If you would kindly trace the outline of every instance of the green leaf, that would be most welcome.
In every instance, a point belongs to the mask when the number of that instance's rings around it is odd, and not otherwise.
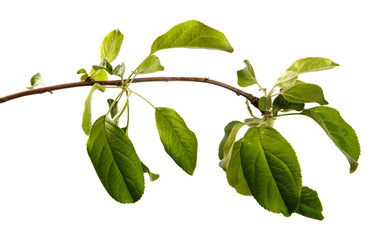
[[[257,83],[256,77],[253,69],[252,66],[248,60],[244,60],[246,67],[238,71],[237,70],[238,85],[242,87],[245,87],[250,86]]]
[[[148,173],[149,175],[150,180],[151,182],[156,180],[161,176],[158,174],[150,172],[149,168],[142,162],[141,161],[143,171],[144,173]]]
[[[300,198],[301,186],[301,170],[295,152],[291,146],[278,131],[268,126],[262,127],[251,127],[246,133],[242,141],[240,151],[241,163],[245,179],[252,194],[259,204],[267,210],[277,213],[281,213],[286,216],[290,216],[297,208]]]
[[[78,74],[87,74],[86,70],[83,68],[82,68],[78,70],[77,73]]]
[[[96,120],[91,130],[87,144],[87,151],[98,176],[110,196],[120,203],[133,203],[137,201],[142,197],[144,190],[144,179],[142,167],[140,160],[136,153],[132,143],[124,132],[111,120],[104,115]]]
[[[122,33],[117,29],[109,33],[104,39],[101,45],[100,50],[100,57],[101,59],[105,58],[109,63],[115,60],[119,53],[124,37]]]
[[[288,89],[295,85],[297,78],[298,80],[298,75],[296,72],[292,71],[287,71],[277,80],[275,85],[283,89]]]
[[[114,102],[114,105],[111,110],[110,113],[112,120],[115,117],[118,112],[118,100],[115,104]],[[113,99],[107,99],[107,101],[109,108],[110,108],[114,101]],[[118,125],[119,121],[119,119],[115,120],[117,121],[113,121]]]
[[[156,123],[160,138],[165,150],[170,157],[175,161],[177,165],[181,167],[184,171],[190,175],[193,175],[196,166],[197,158],[197,149],[198,145],[196,137],[194,133],[189,129],[184,121],[178,113],[172,109],[160,107],[157,107],[155,113],[155,117]]]
[[[240,154],[240,148],[242,139],[238,140],[240,141],[235,142],[234,146],[233,146],[231,158],[227,169],[226,174],[228,182],[239,194],[247,196],[251,196],[252,195],[250,191],[247,183],[244,177],[241,165]]]
[[[269,110],[271,107],[271,98],[270,96],[266,97],[264,96],[259,99],[258,104],[260,110],[263,111]]]
[[[92,127],[91,107],[92,96],[95,90],[99,89],[104,89],[106,88],[99,84],[94,84],[91,89],[85,101],[84,108],[83,116],[82,121],[82,128],[85,134],[88,136]]]
[[[276,112],[280,110],[291,110],[302,111],[304,108],[305,104],[303,103],[295,103],[287,101],[281,94],[274,99],[273,104],[273,112]]]
[[[122,62],[121,64],[116,66],[113,71],[112,74],[113,75],[115,75],[121,77],[123,79],[124,74],[126,69],[125,64]]]
[[[30,87],[26,87],[31,90],[32,89],[33,89],[37,86],[44,83],[42,81],[41,75],[42,74],[38,73],[34,75],[33,75],[30,81],[31,85]]]
[[[110,74],[112,74],[113,70],[113,68],[111,64],[104,58],[103,58],[100,63],[99,65],[93,65],[92,68],[93,69],[96,71],[102,69],[103,69],[109,73]]]
[[[322,212],[323,208],[319,198],[317,192],[307,187],[303,186],[301,192],[300,203],[298,207],[295,212],[304,216],[315,219],[319,220],[323,220],[325,218],[322,214]]]
[[[143,63],[139,68],[138,74],[142,74],[153,73],[159,71],[163,71],[164,69],[164,68],[160,63],[160,62],[159,58],[154,55],[150,55]]]
[[[235,121],[228,124],[233,126],[230,131],[226,132],[226,130],[228,131],[228,126],[226,126],[225,133],[225,140],[223,145],[222,141],[220,147],[222,147],[223,151],[221,162],[219,164],[220,167],[226,171],[227,171],[228,166],[231,158],[233,146],[237,136],[237,134],[239,131],[245,124],[241,122]]]
[[[91,69],[90,74],[91,74],[91,78],[92,78],[96,81],[104,81],[108,80],[108,76],[107,72],[103,69],[100,69],[96,71],[93,69]]]
[[[293,71],[298,73],[299,74],[307,72],[319,71],[324,70],[331,69],[337,66],[339,66],[340,65],[336,63],[327,58],[317,57],[306,57],[308,58],[303,58],[296,61],[286,70],[289,71]]]
[[[86,72],[85,74],[83,74],[80,78],[81,81],[85,81],[89,76]]]
[[[153,43],[151,47],[151,54],[163,49],[174,48],[196,48],[215,49],[230,52],[234,50],[223,33],[208,26],[198,21],[194,20],[191,20],[177,25],[172,28],[167,32],[156,39]]]
[[[328,104],[324,97],[323,91],[321,87],[315,84],[303,83],[299,84],[296,84],[292,87],[286,90],[287,91],[282,91],[282,95],[287,101],[295,103],[307,103],[316,102],[322,105]]]
[[[220,160],[222,160],[224,157],[224,146],[231,132],[231,131],[236,124],[240,124],[242,122],[238,121],[231,121],[233,122],[228,123],[225,128],[224,130],[225,134],[223,138],[220,143],[218,151],[218,155]]]
[[[302,113],[316,121],[323,129],[330,138],[342,152],[346,157],[349,162],[350,166],[350,172],[352,173],[357,169],[358,165],[357,161],[358,161],[360,154],[360,146],[357,135],[352,127],[347,123],[345,121],[337,110],[330,107],[320,106],[304,110]]]

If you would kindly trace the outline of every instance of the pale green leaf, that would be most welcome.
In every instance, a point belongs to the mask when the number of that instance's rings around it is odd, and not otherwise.
[[[322,212],[323,208],[319,198],[317,192],[307,187],[303,186],[301,192],[300,203],[298,207],[295,212],[301,215],[311,218],[319,220],[323,220],[325,218],[323,217]]]
[[[104,39],[101,45],[100,50],[100,57],[101,59],[105,58],[109,63],[115,60],[119,53],[124,37],[122,33],[117,29],[109,33]]]
[[[123,79],[124,74],[126,69],[125,64],[122,62],[121,64],[116,66],[113,71],[112,74],[113,75],[115,75],[121,77]]]
[[[222,158],[220,163],[219,164],[220,167],[226,171],[228,167],[232,152],[233,146],[239,131],[245,124],[241,122],[235,121],[227,125],[225,129],[225,138],[224,145],[221,141],[220,149],[221,147],[223,150]],[[228,125],[232,126],[231,130],[228,132]]]
[[[90,72],[91,76],[91,78],[95,80],[96,81],[104,81],[108,80],[108,76],[107,72],[103,69],[100,69],[96,71],[92,68]]]
[[[287,70],[288,71],[293,71],[298,73],[299,74],[307,72],[319,71],[324,70],[331,69],[337,66],[339,66],[340,65],[327,58],[319,57],[308,57],[306,58],[300,59],[294,62]]]
[[[93,65],[92,68],[93,69],[96,71],[102,69],[103,69],[109,73],[110,74],[112,74],[113,70],[113,68],[111,64],[104,58],[103,58],[100,63],[99,65]]]
[[[228,182],[239,194],[247,196],[251,196],[251,192],[250,191],[247,183],[244,177],[241,165],[240,154],[240,148],[242,139],[238,140],[240,141],[235,142],[233,147],[232,152],[231,158],[227,169],[226,174]]]
[[[358,161],[360,154],[360,146],[357,135],[352,127],[347,123],[345,121],[337,110],[330,107],[320,106],[304,110],[302,113],[316,121],[323,129],[330,138],[342,152],[346,157],[350,165],[350,173],[354,172],[358,166]]]
[[[229,123],[228,123],[225,128],[224,131],[224,136],[221,141],[218,150],[218,156],[221,161],[224,157],[224,146],[231,132],[231,131],[236,124],[241,123],[240,121],[233,121]]]
[[[300,84],[296,84],[292,87],[284,91],[282,91],[282,96],[288,101],[294,103],[309,103],[316,102],[322,105],[328,104],[329,103],[325,100],[322,88],[320,86],[313,84],[306,83],[302,83]]]
[[[164,68],[161,64],[159,58],[154,55],[150,55],[143,63],[139,68],[138,73],[138,74],[142,74],[153,73],[159,71],[163,71],[164,69]]]
[[[141,161],[143,172],[148,174],[151,182],[154,181],[156,181],[160,176],[159,174],[153,173],[149,170],[149,168],[142,162]]]
[[[34,75],[33,75],[30,81],[31,85],[30,87],[26,87],[31,90],[32,89],[33,89],[37,86],[44,83],[42,81],[41,75],[42,74],[38,73]]]
[[[77,73],[78,74],[87,74],[87,71],[83,68],[82,68],[78,70]]]
[[[104,89],[104,87],[102,85],[98,84],[94,84],[91,89],[85,101],[84,105],[84,109],[82,121],[82,128],[85,134],[88,136],[92,127],[92,123],[91,106],[92,96],[95,90],[99,89]]]
[[[193,175],[196,166],[197,158],[197,150],[198,146],[197,139],[195,135],[187,126],[185,122],[182,118],[177,112],[172,109],[160,107],[155,109],[155,118],[158,131],[160,138],[166,152],[176,163],[180,167],[187,173],[190,175]]]
[[[219,31],[212,28],[198,21],[194,20],[191,20],[177,25],[172,28],[167,32],[156,39],[153,43],[151,47],[151,54],[163,49],[174,48],[197,48],[214,49],[221,50],[229,52],[233,52],[234,49],[231,46],[224,34]]]
[[[110,113],[112,120],[115,117],[118,112],[118,102],[119,101],[115,102],[115,104],[113,99],[107,99],[107,101],[109,108],[113,105],[112,110],[111,108]],[[118,119],[114,121],[118,126],[119,120],[119,119]],[[112,104],[114,103],[114,105]]]
[[[240,150],[241,163],[245,179],[252,194],[259,204],[267,210],[277,213],[281,213],[286,216],[290,216],[297,208],[300,198],[301,186],[301,170],[295,152],[291,146],[283,137],[280,133],[271,127],[265,126],[263,127],[252,127],[248,130],[243,138]]]
[[[87,144],[87,151],[98,176],[109,195],[117,201],[121,203],[133,203],[137,201],[142,197],[144,190],[144,179],[142,166],[139,158],[136,153],[132,143],[125,133],[111,120],[104,115],[96,120],[91,130]]]
[[[257,83],[255,73],[252,66],[248,60],[244,60],[246,67],[238,71],[237,70],[238,85],[242,87],[245,87],[250,86]]]
[[[292,71],[287,71],[277,80],[275,85],[283,89],[287,89],[290,88],[295,85],[297,78],[298,80],[298,75],[296,72]]]

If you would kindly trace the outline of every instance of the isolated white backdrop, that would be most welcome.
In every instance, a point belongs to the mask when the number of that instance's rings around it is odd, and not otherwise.
[[[378,20],[373,1],[237,1],[61,1],[1,1],[0,6],[0,42],[1,96],[24,90],[33,74],[41,71],[44,82],[48,85],[77,81],[76,70],[99,63],[99,47],[104,35],[118,27],[126,37],[117,62],[125,61],[128,72],[137,66],[147,55],[154,39],[176,24],[193,18],[224,32],[235,49],[234,53],[200,50],[164,50],[157,54],[166,70],[152,76],[186,76],[207,77],[236,86],[236,70],[244,68],[243,59],[249,59],[255,70],[258,80],[263,86],[270,87],[292,62],[300,58],[312,56],[328,57],[341,65],[333,70],[303,75],[302,79],[322,85],[330,106],[339,109],[345,120],[353,126],[359,136],[362,150],[359,169],[350,176],[348,162],[317,125],[306,117],[291,117],[279,119],[275,126],[295,148],[302,168],[303,184],[317,190],[323,205],[325,218],[322,222],[294,215],[290,218],[264,211],[253,198],[238,195],[227,183],[224,172],[218,166],[217,150],[225,125],[232,120],[242,120],[248,116],[243,98],[221,88],[197,83],[180,83],[136,84],[131,87],[156,105],[173,108],[184,118],[199,140],[198,162],[194,177],[187,176],[165,154],[155,127],[153,109],[137,97],[132,98],[130,136],[141,159],[155,172],[162,175],[157,182],[146,181],[146,192],[138,204],[120,205],[109,197],[97,177],[85,150],[86,137],[81,129],[82,105],[90,88],[73,89],[19,99],[0,105],[0,239],[166,239],[252,239],[256,238],[311,239],[327,238],[352,239],[363,236],[373,239],[377,237],[377,158],[375,154],[377,129],[375,124],[377,47],[376,24]],[[115,96],[115,92],[95,93],[94,102],[98,104],[93,114],[100,116],[106,112],[106,98]],[[248,90],[258,95],[257,89],[252,87]]]

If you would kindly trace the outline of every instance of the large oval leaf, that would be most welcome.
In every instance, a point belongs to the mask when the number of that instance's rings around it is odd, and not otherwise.
[[[109,63],[116,59],[119,53],[124,37],[122,33],[117,29],[109,33],[104,39],[101,45],[100,50],[100,57],[101,59],[105,58]]]
[[[323,91],[321,87],[315,84],[303,83],[299,83],[301,84],[296,84],[292,87],[284,91],[282,91],[282,95],[287,101],[295,103],[307,103],[316,102],[322,105],[328,104],[324,97]]]
[[[172,109],[160,107],[158,107],[155,112],[155,116],[156,122],[157,127],[160,138],[165,150],[170,157],[175,161],[177,165],[181,167],[184,171],[190,175],[193,175],[196,166],[197,158],[197,149],[198,145],[197,140],[195,135],[187,126],[185,122],[177,112]]]
[[[292,147],[283,137],[280,133],[271,127],[266,126],[264,127],[252,127],[248,130],[243,138],[240,150],[241,163],[245,179],[252,194],[260,205],[270,211],[277,213],[281,213],[286,216],[289,216],[296,210],[300,200],[301,184],[301,171],[297,157]]]
[[[91,130],[87,144],[87,151],[98,176],[109,195],[119,202],[124,203],[133,203],[139,200],[143,194],[144,190],[144,179],[142,166],[139,158],[136,153],[132,143],[123,131],[111,120],[104,115],[96,120]]]
[[[306,57],[308,58],[303,58],[296,61],[286,70],[289,71],[293,71],[298,73],[299,74],[303,73],[308,72],[318,71],[331,69],[337,66],[339,66],[340,65],[327,58],[317,57]]]
[[[234,50],[223,33],[208,26],[198,21],[194,20],[191,20],[177,25],[172,28],[166,33],[158,37],[153,43],[151,47],[151,54],[163,49],[174,48],[196,48],[215,49],[230,52]]]
[[[358,166],[357,162],[360,155],[360,146],[357,135],[352,127],[347,123],[345,121],[337,110],[330,107],[320,106],[304,110],[302,113],[316,121],[323,129],[331,139],[347,158],[349,162],[350,166],[350,173],[354,172]]]

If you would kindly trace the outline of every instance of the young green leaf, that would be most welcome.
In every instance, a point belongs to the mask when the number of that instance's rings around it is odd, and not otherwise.
[[[156,39],[153,43],[151,47],[151,54],[163,49],[174,48],[197,48],[214,49],[221,50],[229,52],[233,52],[234,49],[231,46],[224,34],[219,31],[212,28],[198,21],[194,20],[191,20],[177,25],[172,28],[167,32]]]
[[[319,198],[317,192],[307,187],[303,186],[302,188],[299,206],[298,207],[295,212],[301,215],[311,218],[319,220],[323,220],[325,218],[322,214],[322,212],[323,208]]]
[[[299,203],[302,184],[301,183],[301,170],[295,152],[291,146],[278,131],[268,126],[262,127],[251,127],[246,133],[242,141],[240,150],[241,164],[245,179],[252,194],[260,205],[270,211],[277,213],[281,213],[286,216],[289,216],[296,210]]]
[[[292,87],[286,90],[281,93],[282,95],[287,101],[295,103],[307,103],[316,102],[322,105],[328,104],[324,97],[323,91],[321,87],[315,84],[303,83],[299,84],[296,84]]]
[[[218,150],[218,155],[220,160],[222,160],[224,157],[224,146],[231,132],[231,131],[235,125],[241,123],[240,121],[233,121],[229,123],[228,123],[225,128],[224,131],[225,134],[223,138],[220,143]]]
[[[242,127],[245,125],[244,123],[236,121],[233,122],[232,122],[228,125],[232,125],[232,130],[231,128],[230,132],[226,132],[225,137],[227,137],[224,142],[224,144],[222,142],[220,143],[224,145],[219,146],[222,147],[223,151],[221,162],[219,164],[220,167],[226,171],[227,171],[228,166],[230,161],[233,147],[237,134],[241,128]]]
[[[346,157],[349,162],[350,166],[350,173],[354,172],[358,166],[358,159],[360,155],[360,146],[357,135],[351,126],[347,123],[345,121],[337,110],[330,107],[321,106],[312,108],[303,111],[302,114],[307,116],[313,119],[320,125],[330,138],[342,152]]]
[[[113,70],[113,68],[111,64],[104,58],[103,58],[100,63],[99,65],[93,65],[92,68],[93,69],[96,71],[102,69],[103,69],[109,73],[110,74],[112,74]]]
[[[156,180],[161,176],[158,174],[150,172],[149,168],[142,162],[141,161],[143,171],[144,173],[148,173],[149,175],[150,180],[151,182]]]
[[[280,94],[274,99],[273,104],[273,112],[277,112],[281,110],[291,110],[302,111],[304,108],[305,104],[303,103],[293,103],[288,101]]]
[[[244,177],[241,165],[240,154],[240,148],[242,139],[241,139],[234,143],[231,157],[226,173],[227,178],[228,182],[239,194],[247,196],[251,196],[252,195],[248,187],[248,185]]]
[[[101,45],[100,50],[100,57],[101,59],[105,58],[109,63],[115,60],[119,53],[124,37],[122,33],[117,29],[109,33],[104,39]]]
[[[118,102],[119,101],[115,102],[111,110],[110,109],[110,113],[112,120],[115,117],[118,112]],[[109,108],[111,107],[114,101],[113,99],[107,99],[107,101]],[[119,119],[118,119],[115,121],[114,121],[118,126],[119,120]]]
[[[77,73],[78,74],[87,74],[87,71],[83,68],[82,68],[78,70]]]
[[[82,74],[80,78],[81,81],[85,81],[89,76],[89,75],[85,69],[83,68],[82,68],[78,70],[77,73],[78,74]]]
[[[259,99],[258,104],[260,110],[263,111],[269,110],[271,107],[271,98],[270,96],[266,97],[264,96]]]
[[[288,89],[295,85],[297,78],[298,80],[298,75],[296,72],[292,71],[287,71],[277,80],[275,85],[283,89]]]
[[[90,74],[91,74],[91,78],[95,80],[96,81],[104,81],[108,80],[108,76],[107,72],[103,69],[100,69],[96,71],[93,69],[91,69]]]
[[[310,57],[306,58],[300,59],[294,62],[287,70],[288,71],[293,71],[298,73],[299,74],[307,72],[319,71],[324,70],[331,69],[337,66],[339,66],[340,65],[336,63],[327,58],[317,57]]]
[[[142,74],[153,73],[159,71],[163,71],[164,69],[164,68],[160,63],[160,62],[159,58],[154,55],[150,55],[143,63],[139,68],[138,74]]]
[[[248,60],[244,60],[246,67],[238,71],[237,70],[238,85],[242,87],[245,87],[250,86],[257,83],[255,73],[252,66]]]
[[[116,66],[113,71],[112,74],[113,75],[115,75],[121,77],[123,79],[124,74],[126,69],[125,64],[122,62],[121,64]]]
[[[155,118],[158,131],[160,138],[166,152],[176,163],[180,167],[187,173],[190,175],[193,175],[196,166],[197,158],[197,149],[198,145],[196,137],[194,133],[189,129],[184,121],[178,113],[172,109],[160,107],[157,107],[155,113]]]
[[[82,121],[82,128],[85,134],[88,136],[92,127],[91,107],[92,96],[95,90],[100,89],[98,90],[105,89],[102,85],[98,84],[94,84],[91,89],[85,101],[84,108],[83,116]]]
[[[26,87],[31,90],[32,89],[33,89],[37,86],[44,83],[42,81],[41,75],[42,74],[38,73],[34,75],[33,75],[30,81],[31,85],[30,87]]]
[[[144,179],[142,166],[139,158],[136,153],[132,143],[124,132],[111,120],[104,115],[96,120],[91,130],[87,144],[87,151],[98,176],[110,196],[120,203],[133,203],[139,200],[143,194],[144,190]]]

